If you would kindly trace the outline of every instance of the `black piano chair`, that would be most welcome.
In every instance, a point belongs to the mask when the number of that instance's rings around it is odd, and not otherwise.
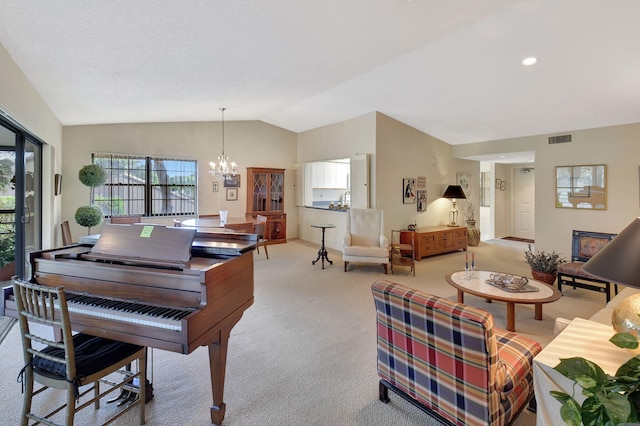
[[[75,413],[92,404],[99,409],[99,400],[111,392],[118,392],[121,397],[135,395],[125,402],[114,393],[110,402],[119,401],[124,402],[111,419],[118,417],[135,406],[139,406],[139,421],[141,425],[145,423],[145,387],[136,384],[146,382],[146,347],[111,340],[80,333],[72,335],[65,293],[63,287],[51,288],[25,282],[14,277],[13,289],[21,332],[25,365],[19,375],[24,391],[24,398],[21,425],[27,425],[30,419],[48,424],[73,425]],[[61,389],[66,391],[66,403],[48,414],[39,415],[32,412],[32,397],[47,390]],[[58,342],[50,340],[51,328],[62,330],[62,340]],[[137,372],[131,372],[130,364],[138,360]],[[121,373],[109,376],[110,381],[103,381],[104,377],[115,372]],[[106,385],[101,393],[100,382]],[[38,323],[30,328],[30,323]],[[93,385],[81,389],[84,385]],[[61,412],[66,407],[66,412]]]

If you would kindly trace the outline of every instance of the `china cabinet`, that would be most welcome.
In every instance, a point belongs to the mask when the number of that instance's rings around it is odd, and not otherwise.
[[[285,169],[254,167],[249,167],[247,170],[247,203],[246,201],[247,214],[254,218],[258,215],[262,215],[267,217],[266,233],[270,244],[286,242],[286,215],[284,212],[284,181]]]

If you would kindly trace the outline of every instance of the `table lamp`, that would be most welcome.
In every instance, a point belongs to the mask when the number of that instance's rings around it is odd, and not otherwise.
[[[640,218],[636,218],[624,229],[583,265],[583,270],[602,279],[629,287],[640,288],[640,262],[638,262],[638,254],[640,250]],[[612,316],[612,325],[617,332],[629,332],[637,336],[640,331],[640,292],[625,299],[614,309]]]
[[[447,226],[453,227],[457,226],[458,212],[456,205],[457,205],[457,199],[466,199],[466,196],[461,186],[459,185],[449,185],[444,193],[442,197],[452,200],[452,208],[449,213],[449,222]]]

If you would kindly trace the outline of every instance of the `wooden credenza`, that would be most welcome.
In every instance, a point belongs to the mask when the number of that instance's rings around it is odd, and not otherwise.
[[[401,237],[401,243],[410,243],[411,239],[411,233],[415,232],[415,260],[420,260],[424,257],[460,250],[467,250],[467,227],[434,226],[430,227],[420,228],[414,231],[403,231]]]

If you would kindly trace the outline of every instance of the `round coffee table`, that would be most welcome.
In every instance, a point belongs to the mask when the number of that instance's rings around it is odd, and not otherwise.
[[[499,272],[489,271],[475,271],[471,277],[467,280],[465,271],[457,271],[445,277],[448,283],[457,289],[458,302],[464,303],[464,293],[472,294],[476,296],[484,298],[491,302],[493,300],[506,302],[507,306],[507,330],[515,332],[515,304],[535,304],[535,320],[542,320],[542,304],[549,303],[558,300],[562,295],[556,288],[539,281],[529,278],[527,285],[537,289],[537,291],[519,292],[510,292],[486,283],[491,274],[496,274]]]

